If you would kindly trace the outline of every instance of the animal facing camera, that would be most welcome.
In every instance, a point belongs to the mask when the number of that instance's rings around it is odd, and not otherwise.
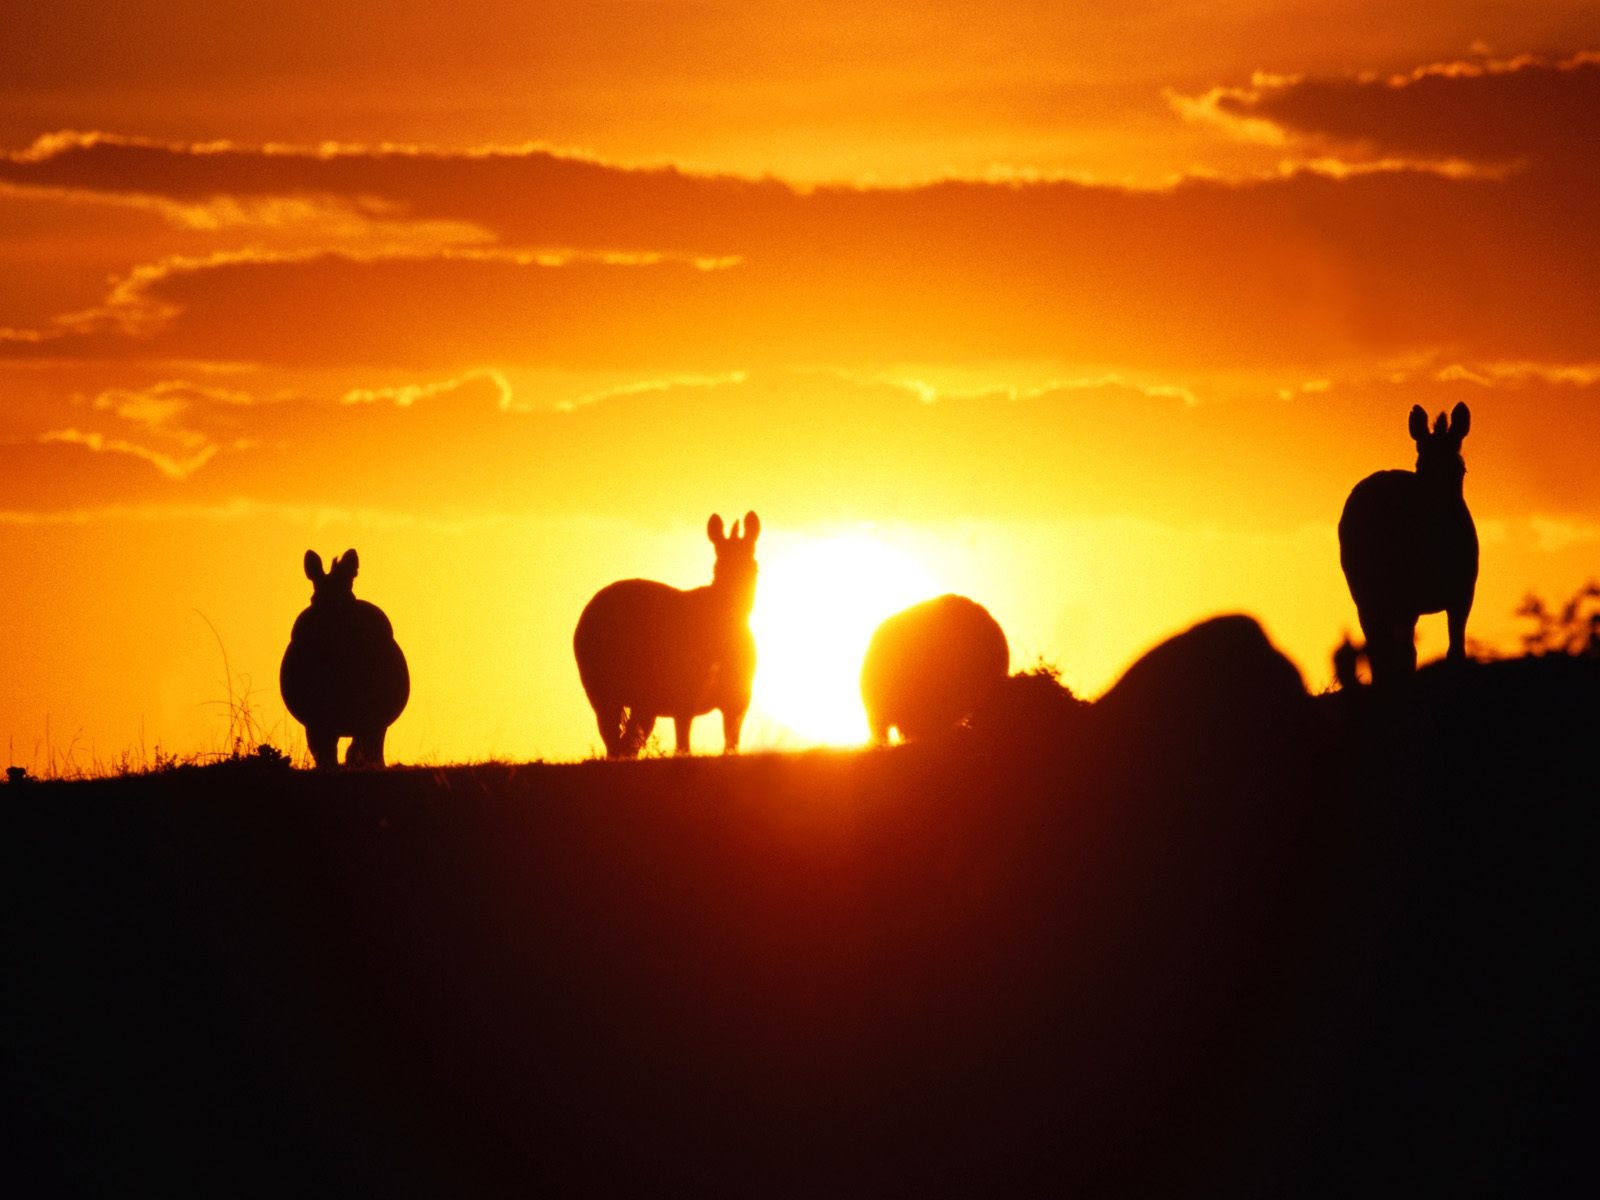
[[[1440,412],[1430,430],[1427,412],[1419,405],[1409,410],[1408,429],[1418,451],[1414,471],[1385,470],[1362,479],[1348,495],[1339,523],[1340,560],[1365,638],[1374,684],[1386,684],[1415,671],[1416,664],[1415,627],[1420,616],[1445,611],[1449,639],[1448,660],[1465,660],[1465,627],[1474,597],[1479,561],[1478,536],[1462,490],[1466,468],[1459,449],[1471,426],[1471,410],[1459,402],[1448,416]]]

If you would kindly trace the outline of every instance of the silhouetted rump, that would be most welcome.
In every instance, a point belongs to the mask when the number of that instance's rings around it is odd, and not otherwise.
[[[1407,595],[1415,586],[1426,528],[1424,495],[1415,473],[1395,470],[1379,472],[1359,482],[1347,498],[1338,526],[1341,565],[1359,604],[1362,589],[1397,591]]]
[[[874,736],[882,740],[896,727],[904,738],[925,737],[953,727],[970,716],[1007,676],[1010,652],[1003,630],[985,608],[964,596],[946,594],[913,606],[885,620],[874,633],[864,659],[860,691]]]
[[[339,636],[339,630],[318,622],[305,622],[306,613],[298,622],[280,667],[280,688],[287,710],[305,726],[330,726],[339,737],[350,736],[378,725],[386,728],[402,714],[409,698],[409,671],[403,652],[391,636],[377,636],[349,639]],[[377,612],[385,629],[389,621]],[[302,622],[312,626],[302,630]]]

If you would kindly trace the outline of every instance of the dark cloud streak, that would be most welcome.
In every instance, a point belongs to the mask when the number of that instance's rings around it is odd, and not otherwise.
[[[1223,109],[1236,115],[1270,120],[1300,134],[1373,145],[1378,151],[1425,157],[1455,157],[1488,162],[1526,161],[1540,168],[1600,159],[1600,141],[1595,127],[1600,108],[1600,54],[1581,54],[1557,63],[1532,57],[1500,63],[1461,64],[1390,78],[1305,79],[1263,89],[1253,96],[1235,95],[1221,100]]]

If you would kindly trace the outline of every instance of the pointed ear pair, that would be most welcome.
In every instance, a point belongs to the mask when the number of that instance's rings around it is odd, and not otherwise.
[[[761,527],[760,520],[755,512],[751,511],[746,513],[741,526],[739,522],[734,523],[733,539],[748,544],[753,544],[759,535]],[[712,544],[720,548],[730,539],[725,530],[723,519],[718,514],[712,514],[707,525],[707,535]]]
[[[332,572],[326,572],[320,555],[312,550],[307,550],[304,557],[304,569],[306,577],[315,584],[329,577],[353,580],[358,573],[359,561],[355,549],[348,549],[344,555],[335,557]]]
[[[1470,428],[1470,411],[1465,403],[1457,403],[1448,418],[1442,412],[1435,420],[1432,432],[1434,436],[1448,435],[1458,443],[1466,436]],[[1412,408],[1409,419],[1409,431],[1413,440],[1420,443],[1429,433],[1427,413],[1418,405]]]

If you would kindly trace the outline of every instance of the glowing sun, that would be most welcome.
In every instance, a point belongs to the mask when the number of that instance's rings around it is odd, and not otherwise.
[[[874,631],[883,618],[942,591],[933,575],[911,556],[867,534],[850,534],[805,540],[762,561],[757,599],[750,623],[757,643],[759,660],[752,704],[802,743],[853,744],[867,740],[868,730],[858,689],[863,656]]]

